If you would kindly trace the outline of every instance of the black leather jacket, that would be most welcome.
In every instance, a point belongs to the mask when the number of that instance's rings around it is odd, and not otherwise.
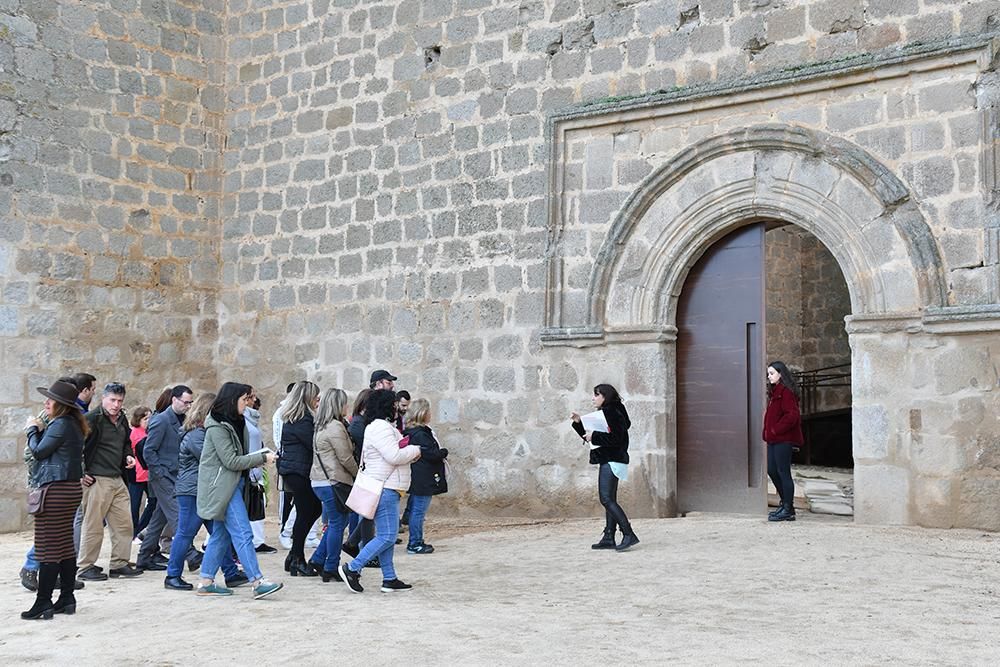
[[[73,417],[64,415],[55,420],[41,433],[35,428],[28,429],[28,445],[36,462],[32,483],[37,487],[56,481],[79,481],[83,474],[83,455],[84,437],[79,425]]]

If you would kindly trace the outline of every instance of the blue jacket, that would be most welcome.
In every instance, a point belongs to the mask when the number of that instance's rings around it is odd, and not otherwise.
[[[28,446],[36,462],[32,479],[33,485],[37,487],[56,481],[79,481],[83,474],[83,457],[84,437],[79,425],[73,417],[65,415],[50,423],[42,434],[35,428],[28,430]]]
[[[205,437],[205,427],[199,427],[186,432],[182,439],[179,451],[179,468],[174,490],[174,496],[186,495],[197,496],[198,473]]]
[[[143,452],[150,475],[160,478],[164,478],[176,481],[179,469],[179,456],[180,446],[183,435],[181,428],[181,419],[170,406],[163,411],[151,417],[148,422],[146,442]]]

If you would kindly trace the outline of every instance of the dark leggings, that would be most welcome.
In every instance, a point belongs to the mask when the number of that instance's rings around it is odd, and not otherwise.
[[[157,502],[157,498],[150,498],[148,492],[147,482],[129,482],[128,488],[131,504],[131,512],[133,524],[133,537],[146,528],[155,509]],[[145,494],[147,498],[145,508],[140,518],[140,508],[143,494]]]
[[[769,443],[767,447],[767,453],[768,475],[775,487],[783,504],[791,504],[794,499],[794,484],[791,471],[791,464],[793,448],[793,443]]]
[[[293,494],[296,516],[292,532],[292,547],[290,551],[292,555],[304,558],[305,541],[312,526],[322,513],[322,507],[321,503],[313,491],[310,480],[298,474],[284,474],[285,488]]]
[[[606,511],[606,524],[605,533],[613,537],[617,526],[621,528],[623,534],[628,535],[632,534],[632,530],[626,514],[617,501],[618,478],[614,474],[609,464],[604,463],[599,466],[599,498]]]
[[[280,527],[282,532],[294,506],[294,496],[289,490],[282,490],[283,497],[281,522]]]

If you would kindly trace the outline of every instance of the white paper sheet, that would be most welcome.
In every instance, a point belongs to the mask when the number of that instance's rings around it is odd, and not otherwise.
[[[609,429],[608,424],[604,415],[603,411],[598,410],[581,416],[581,421],[583,426],[586,431],[590,431],[608,433]]]

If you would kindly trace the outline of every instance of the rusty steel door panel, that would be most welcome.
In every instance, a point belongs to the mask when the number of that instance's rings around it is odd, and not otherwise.
[[[677,322],[677,449],[678,505],[680,512],[703,511],[758,513],[766,509],[766,459],[760,436],[764,405],[765,371],[763,356],[764,316],[764,223],[743,227],[715,243],[690,271],[679,300]]]

